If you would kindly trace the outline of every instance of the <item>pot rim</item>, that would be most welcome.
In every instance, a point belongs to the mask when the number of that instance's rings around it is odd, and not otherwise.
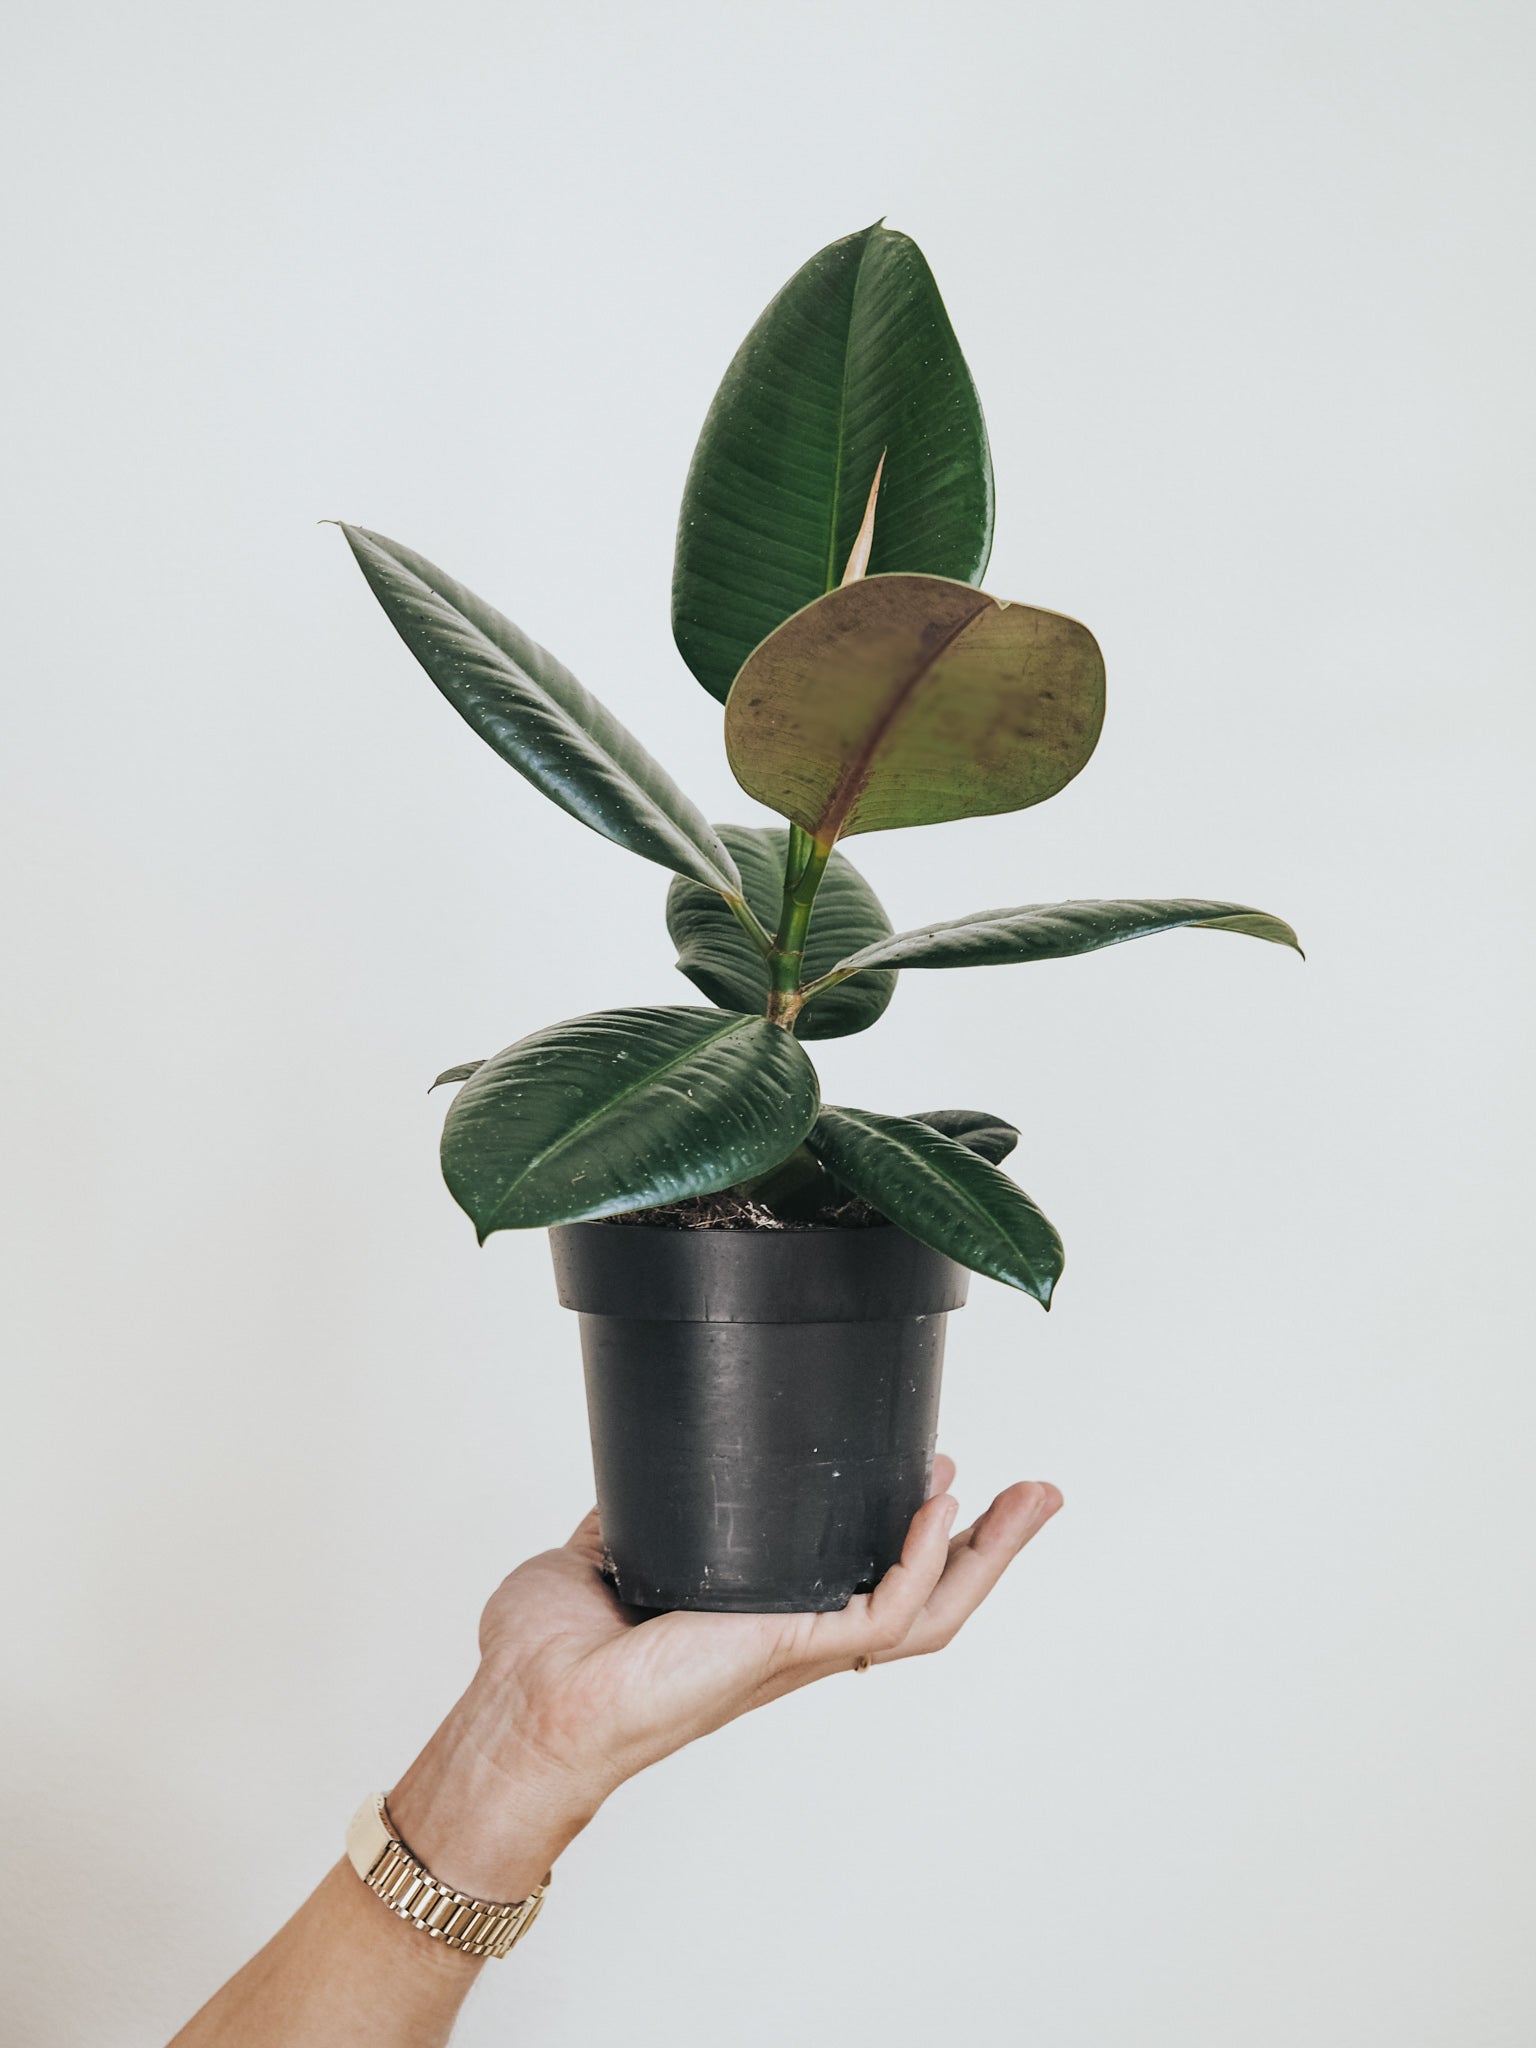
[[[770,1323],[895,1321],[947,1312],[965,1304],[970,1276],[965,1268],[891,1224],[851,1229],[823,1224],[783,1230],[693,1229],[666,1224],[615,1226],[609,1218],[553,1226],[549,1234],[560,1302],[581,1313],[640,1320]]]

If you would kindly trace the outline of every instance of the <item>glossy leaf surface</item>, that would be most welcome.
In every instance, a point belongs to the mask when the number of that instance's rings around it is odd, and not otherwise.
[[[818,1082],[807,1055],[790,1033],[764,1020],[710,1009],[660,1007],[604,1012],[569,1020],[532,1035],[486,1061],[464,1084],[447,1110],[441,1161],[449,1189],[474,1222],[481,1241],[496,1230],[544,1226],[642,1208],[724,1188],[773,1167],[800,1144],[818,1113]]]
[[[840,1183],[805,1145],[801,1147],[777,1168],[747,1190],[757,1199],[784,1214],[810,1221],[849,1199],[851,1191]],[[945,1110],[913,1114],[912,1121],[923,1123],[996,1165],[1009,1155],[1018,1141],[1019,1131],[1003,1119],[986,1112],[966,1110]]]
[[[341,526],[367,581],[396,630],[445,697],[492,749],[564,810],[625,849],[730,895],[741,891],[733,863],[705,819],[629,731],[552,656],[488,604],[415,552],[366,529]]]
[[[767,963],[718,894],[680,876],[673,881],[667,899],[667,928],[678,949],[677,966],[710,1000],[728,1009],[762,1014],[770,991]],[[802,975],[808,980],[828,972],[851,947],[866,947],[890,935],[890,922],[869,884],[840,853],[829,862],[815,900]],[[771,932],[779,921],[788,830],[723,825],[716,828],[742,875],[747,903]],[[798,1036],[811,1039],[843,1036],[866,1029],[885,1011],[894,990],[896,974],[877,970],[835,988],[803,1010],[796,1024]]]
[[[1015,1149],[1020,1135],[1018,1129],[1001,1118],[986,1112],[963,1110],[946,1110],[913,1114],[913,1120],[925,1124],[997,1165]]]
[[[877,225],[825,247],[792,277],[756,322],[731,363],[709,411],[688,474],[678,528],[673,585],[673,632],[684,659],[705,688],[724,701],[741,663],[762,638],[815,597],[837,585],[854,546],[880,459],[884,456],[869,572],[916,570],[972,582],[980,579],[990,552],[993,515],[992,467],[979,400],[928,265],[910,238]]]
[[[1025,1291],[1047,1307],[1063,1264],[1063,1248],[1055,1229],[1018,1186],[975,1151],[921,1121],[844,1108],[824,1108],[806,1143],[835,1178],[912,1236],[970,1268]]]
[[[824,843],[849,834],[1018,810],[1049,798],[1081,771],[1097,742],[1104,711],[1104,668],[1097,644],[1085,627],[1060,615],[998,600],[958,582],[926,576],[887,575],[856,582],[825,595],[779,628],[747,659],[730,694],[725,719],[727,750],[736,778],[749,793]]]
[[[1073,901],[987,911],[905,932],[867,946],[838,964],[837,973],[884,967],[941,968],[1014,963],[1073,956],[1134,939],[1177,929],[1232,931],[1302,951],[1293,928],[1277,917],[1241,905],[1198,899],[1114,900]]]

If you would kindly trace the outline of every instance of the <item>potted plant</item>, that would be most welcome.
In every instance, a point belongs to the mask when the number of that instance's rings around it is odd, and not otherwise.
[[[673,587],[674,638],[694,677],[724,705],[725,750],[739,783],[784,824],[712,827],[637,741],[550,652],[410,548],[349,524],[342,529],[372,590],[412,654],[467,723],[550,800],[617,844],[672,871],[666,923],[703,1005],[610,1010],[552,1025],[438,1078],[459,1083],[442,1132],[443,1175],[478,1232],[549,1228],[561,1300],[580,1311],[598,1489],[611,1576],[622,1598],[641,1606],[787,1611],[839,1607],[889,1566],[930,1480],[945,1318],[977,1271],[1049,1305],[1064,1259],[1057,1231],[1000,1166],[1019,1134],[1003,1117],[959,1109],[903,1117],[823,1104],[806,1042],[864,1031],[887,1009],[900,972],[1061,958],[1175,928],[1235,932],[1298,948],[1292,928],[1260,910],[1208,899],[1010,905],[899,933],[839,843],[857,834],[1018,810],[1053,796],[1085,766],[1102,727],[1105,672],[1094,636],[1075,620],[982,592],[994,515],[990,451],[977,394],[927,264],[913,241],[878,224],[822,249],[774,297],[734,357],[706,418],[683,492]]]

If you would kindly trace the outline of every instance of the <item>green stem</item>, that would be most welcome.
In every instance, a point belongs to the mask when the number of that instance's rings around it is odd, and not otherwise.
[[[769,1020],[791,1029],[805,1001],[800,989],[805,943],[817,891],[833,848],[830,841],[824,843],[792,826],[779,928],[768,956],[770,989],[767,1013]],[[797,861],[797,832],[805,850],[803,860]]]
[[[814,842],[811,835],[796,823],[791,822],[789,828],[785,876],[786,888],[799,880],[804,871]]]
[[[816,997],[839,985],[861,970],[856,967],[845,971],[833,970],[802,986],[799,991],[800,1002],[802,1007]]]
[[[763,925],[744,898],[724,894],[723,899],[757,950],[767,957],[772,952],[773,937]]]

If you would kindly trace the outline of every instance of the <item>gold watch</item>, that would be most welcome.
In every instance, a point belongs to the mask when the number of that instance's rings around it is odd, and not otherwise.
[[[473,1957],[505,1957],[539,1914],[552,1872],[521,1901],[513,1903],[486,1902],[450,1888],[430,1874],[392,1830],[383,1792],[369,1796],[355,1813],[346,1833],[346,1854],[360,1878],[398,1916],[445,1945]]]

